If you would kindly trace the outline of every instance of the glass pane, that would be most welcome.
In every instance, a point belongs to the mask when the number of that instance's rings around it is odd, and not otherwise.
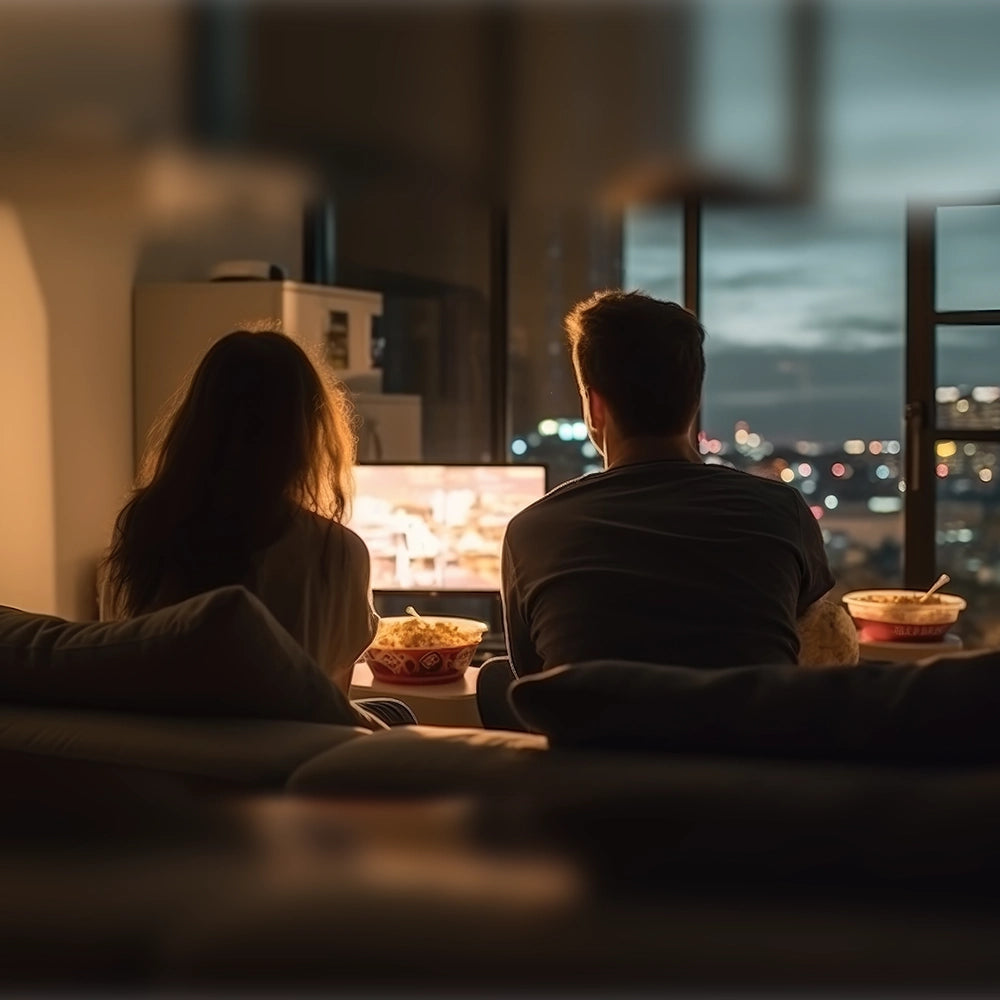
[[[510,457],[512,461],[541,462],[548,466],[550,485],[554,486],[600,467],[600,458],[588,440],[581,416],[581,405],[563,331],[563,317],[576,302],[600,288],[621,286],[622,278],[621,219],[581,213],[522,211],[512,212],[510,222],[509,348],[508,373],[511,440]]]
[[[942,310],[1000,309],[1000,206],[964,206],[937,209],[937,268],[936,281],[937,309]]]
[[[1000,327],[956,327],[937,327],[936,348],[937,382],[936,394],[937,426],[958,431],[964,429],[994,429],[1000,431],[1000,378]]]
[[[900,416],[902,407],[903,332],[902,212],[868,209],[708,210],[704,218],[702,318],[706,327],[707,372],[701,446],[707,461],[722,461],[758,474],[778,477],[800,489],[821,522],[839,592],[870,586],[898,585],[901,578],[902,516]]]
[[[969,647],[1000,647],[1000,519],[997,515],[1000,504],[1000,445],[956,440],[937,442],[937,561],[939,570],[947,573],[953,578],[946,591],[958,594],[967,600],[968,608],[961,614],[955,630]]]
[[[624,288],[641,290],[661,299],[680,302],[683,294],[682,289],[682,213],[679,206],[635,206],[626,212],[624,222],[623,262],[624,266]]]

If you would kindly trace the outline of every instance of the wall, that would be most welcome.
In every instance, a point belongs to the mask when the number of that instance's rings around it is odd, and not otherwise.
[[[55,550],[53,531],[53,475],[50,391],[48,381],[48,320],[43,296],[19,217],[11,205],[0,203],[0,297],[2,359],[0,363],[0,604],[46,609],[55,608],[54,580]]]

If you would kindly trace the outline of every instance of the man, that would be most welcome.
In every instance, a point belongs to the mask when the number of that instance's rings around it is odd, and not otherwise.
[[[502,547],[502,592],[507,645],[514,673],[522,675],[565,664],[607,658],[701,667],[796,663],[799,651],[796,620],[834,585],[818,525],[800,494],[791,487],[719,465],[704,465],[692,443],[704,376],[703,329],[694,315],[680,306],[639,294],[606,290],[577,305],[566,318],[568,340],[590,438],[604,460],[604,471],[563,484],[517,515],[509,524]]]

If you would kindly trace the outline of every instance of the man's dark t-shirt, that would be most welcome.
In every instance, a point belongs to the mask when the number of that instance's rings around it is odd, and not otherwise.
[[[508,525],[502,552],[502,592],[508,649],[516,673],[524,674],[569,663],[606,658],[706,667],[797,662],[796,618],[833,586],[818,524],[800,494],[792,487],[725,467],[682,460],[663,460],[618,467],[564,484],[518,514]]]

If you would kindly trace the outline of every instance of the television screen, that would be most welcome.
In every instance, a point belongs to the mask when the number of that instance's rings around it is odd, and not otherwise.
[[[450,591],[455,592],[500,591],[500,544],[507,524],[516,513],[545,494],[546,474],[544,465],[486,465],[374,464],[355,466],[356,493],[348,526],[363,538],[371,554],[373,591]]]

